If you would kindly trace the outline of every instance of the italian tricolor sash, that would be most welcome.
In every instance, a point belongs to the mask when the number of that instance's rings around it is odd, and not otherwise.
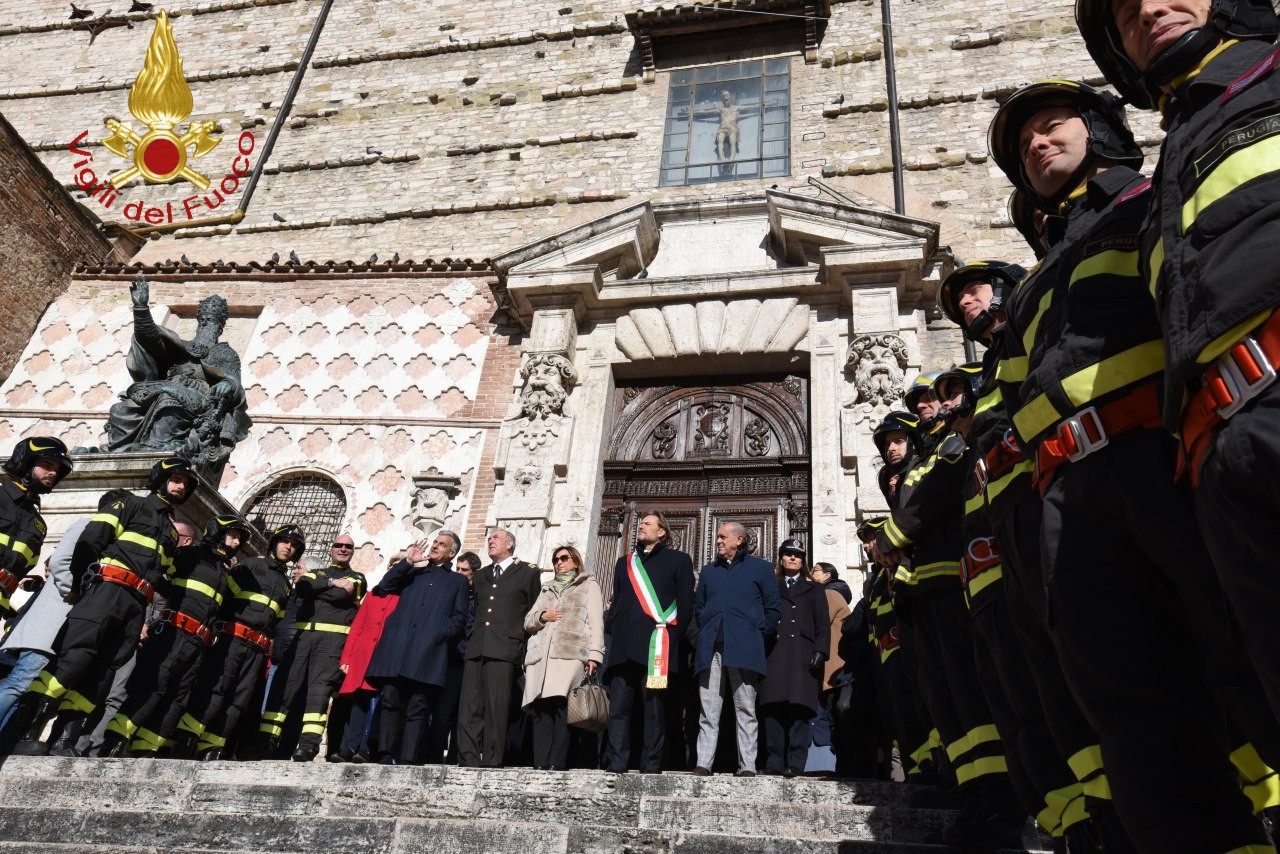
[[[632,587],[644,611],[655,623],[650,643],[650,659],[646,687],[650,689],[665,689],[668,684],[670,642],[666,626],[676,624],[677,605],[674,601],[665,611],[660,604],[651,582],[637,552],[633,551],[628,558],[628,573]]]

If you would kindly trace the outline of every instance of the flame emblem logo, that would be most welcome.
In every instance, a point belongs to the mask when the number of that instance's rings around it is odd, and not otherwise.
[[[131,114],[148,128],[148,132],[139,136],[128,123],[109,117],[103,122],[112,135],[102,140],[103,146],[122,158],[133,161],[133,165],[110,178],[108,182],[118,189],[127,182],[140,175],[150,183],[171,183],[183,178],[203,192],[209,188],[209,179],[191,167],[188,161],[209,154],[222,140],[209,136],[216,126],[214,121],[192,121],[185,133],[177,134],[178,126],[191,114],[194,99],[183,72],[183,62],[174,39],[167,12],[162,10],[158,15],[143,66],[130,91],[128,105]]]

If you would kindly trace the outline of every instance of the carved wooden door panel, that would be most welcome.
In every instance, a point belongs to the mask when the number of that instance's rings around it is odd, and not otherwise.
[[[597,574],[603,582],[617,557],[632,547],[637,525],[642,513],[656,511],[665,514],[678,548],[692,555],[696,568],[715,559],[715,530],[727,520],[744,524],[752,552],[772,561],[780,540],[792,535],[807,543],[809,511],[808,379],[791,375],[750,378],[719,378],[675,384],[620,384],[615,399],[616,425],[605,463],[605,491],[597,551]]]

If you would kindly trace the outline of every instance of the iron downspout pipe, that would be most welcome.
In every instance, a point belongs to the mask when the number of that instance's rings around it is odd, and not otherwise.
[[[904,170],[901,146],[896,79],[896,70],[892,31],[891,0],[881,0],[883,51],[885,63],[891,153],[895,211],[899,214],[905,214]]]

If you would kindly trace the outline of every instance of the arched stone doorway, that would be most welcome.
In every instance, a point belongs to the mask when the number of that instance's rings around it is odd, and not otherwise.
[[[715,530],[727,520],[743,523],[753,552],[771,561],[781,540],[792,535],[808,543],[810,506],[809,397],[808,378],[794,375],[754,376],[747,378],[719,377],[666,382],[619,383],[614,392],[614,431],[606,453],[601,523],[597,545],[597,575],[608,585],[612,580],[608,568],[632,545],[640,515],[653,509],[665,513],[678,547],[691,555],[697,568],[715,558]]]

